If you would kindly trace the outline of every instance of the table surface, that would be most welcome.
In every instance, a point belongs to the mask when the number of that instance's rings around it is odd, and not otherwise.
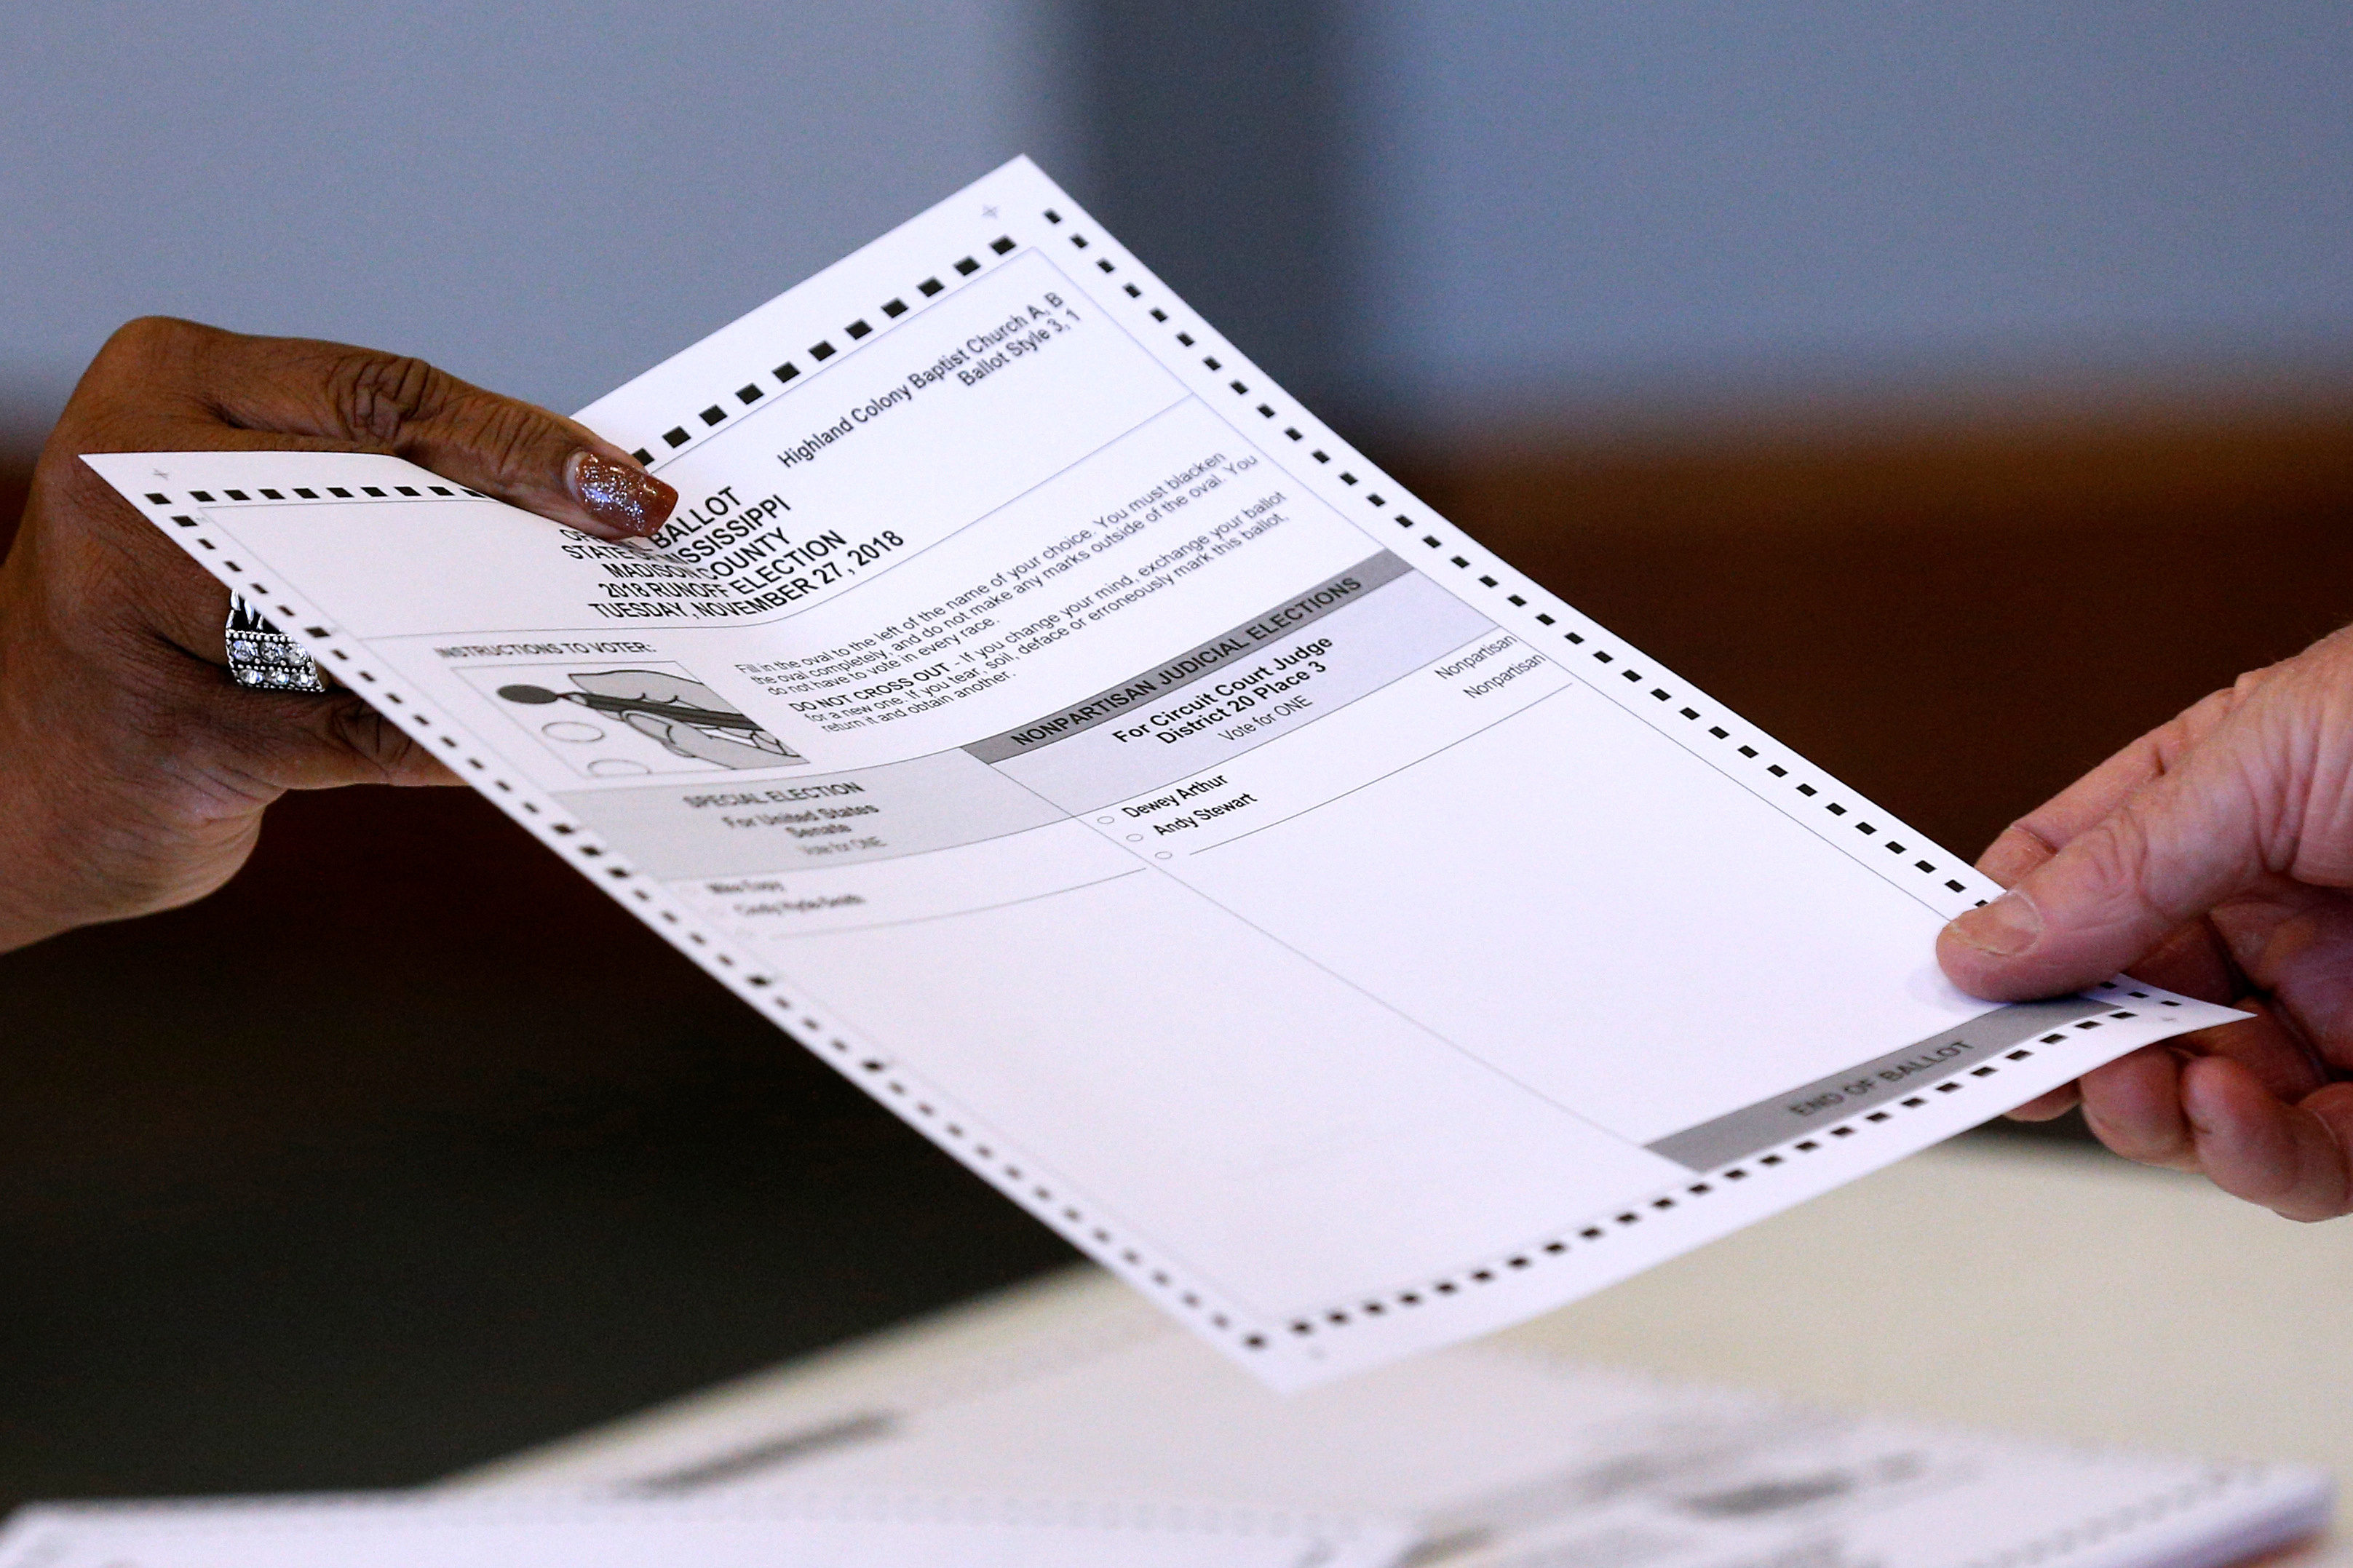
[[[2353,1222],[2302,1227],[2223,1196],[2197,1179],[2133,1167],[2094,1152],[1985,1140],[1936,1149],[1516,1330],[1504,1337],[1591,1361],[1784,1393],[1802,1399],[2034,1435],[2221,1458],[2306,1460],[2353,1476]],[[983,1332],[1013,1332],[1070,1289],[1050,1283],[758,1375],[460,1478],[461,1482],[534,1483],[618,1475],[634,1460],[757,1422],[762,1405],[797,1402],[813,1384],[904,1374]],[[2353,1530],[2343,1530],[2298,1563],[2353,1565]]]

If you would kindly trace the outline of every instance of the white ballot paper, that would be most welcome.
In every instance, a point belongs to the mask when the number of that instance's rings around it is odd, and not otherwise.
[[[1403,1538],[1397,1530],[1229,1508],[1167,1509],[993,1499],[924,1499],[891,1496],[754,1497],[691,1502],[451,1502],[380,1495],[209,1502],[43,1506],[18,1512],[0,1538],[1,1568],[1382,1568],[1398,1561]]]
[[[678,515],[648,544],[597,543],[388,458],[313,453],[115,454],[88,460],[172,538],[521,823],[743,997],[1047,1223],[1277,1386],[1297,1386],[1538,1313],[1954,1133],[2136,1047],[2236,1015],[2125,982],[2058,1001],[1996,1008],[1949,987],[1930,952],[1939,925],[1995,890],[1965,862],[1777,743],[1447,525],[1287,395],[1027,161],[1013,163],[582,412],[682,492]],[[419,847],[419,865],[462,898],[468,871]]]
[[[2215,1463],[2069,1446],[1806,1406],[1772,1397],[1575,1363],[1506,1340],[1446,1351],[1287,1399],[1271,1395],[1092,1270],[1076,1271],[509,1460],[470,1479],[476,1488],[674,1499],[745,1497],[765,1488],[918,1487],[1138,1499],[1219,1496],[1259,1510],[1398,1520],[1421,1568],[2191,1568],[2234,1563],[2316,1533],[2328,1521],[2332,1486],[2313,1466]]]

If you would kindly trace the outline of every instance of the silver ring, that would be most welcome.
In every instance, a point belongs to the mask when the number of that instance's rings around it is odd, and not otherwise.
[[[237,685],[250,689],[322,693],[328,689],[312,658],[299,645],[274,626],[240,595],[233,594],[225,629],[230,673]]]

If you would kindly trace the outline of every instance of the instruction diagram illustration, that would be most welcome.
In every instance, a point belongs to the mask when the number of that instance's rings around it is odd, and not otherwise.
[[[625,667],[529,666],[480,668],[462,672],[470,683],[497,697],[500,710],[540,740],[550,752],[586,777],[605,778],[727,769],[749,770],[806,765],[807,760],[681,666],[669,663],[641,663]]]

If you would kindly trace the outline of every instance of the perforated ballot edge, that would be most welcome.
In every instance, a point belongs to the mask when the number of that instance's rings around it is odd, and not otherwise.
[[[239,545],[235,521],[245,510],[318,504],[317,464],[373,465],[369,483],[337,487],[338,500],[403,508],[481,500],[478,493],[394,458],[254,452],[95,455],[84,459],[213,576],[261,608],[337,678],[449,763],[459,775],[723,984],[1005,1194],[1275,1387],[1301,1386],[1515,1321],[1576,1299],[2000,1114],[2134,1048],[2242,1015],[2120,978],[2065,1002],[1998,1010],[1887,1058],[1920,1064],[1891,1079],[1866,1062],[1800,1096],[1797,1089],[1649,1145],[1690,1171],[1689,1178],[1418,1278],[1369,1282],[1348,1297],[1272,1315],[1238,1303],[1216,1281],[1157,1249],[1045,1162],[1002,1136],[891,1052],[830,1016],[776,966],[682,904],[557,800],[502,766],[497,749],[373,659],[364,647]],[[1282,472],[1628,713],[1943,919],[1989,900],[1999,889],[1965,862],[1776,742],[1511,567],[1434,512],[1278,387],[1024,158],[1009,163],[591,408],[595,426],[659,470],[754,405],[854,353],[992,268],[1033,250],[1051,253],[1070,279],[1230,424],[1260,434]],[[708,394],[656,404],[637,390],[684,369],[707,377]],[[758,363],[743,359],[744,327],[757,319]],[[843,310],[837,302],[855,279],[871,303]],[[1788,1110],[1800,1097],[1817,1102],[1802,1118]]]

